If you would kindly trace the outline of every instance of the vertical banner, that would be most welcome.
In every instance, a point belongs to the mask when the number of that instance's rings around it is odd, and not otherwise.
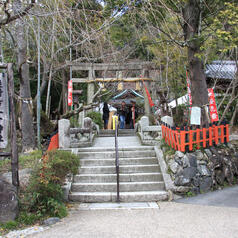
[[[192,99],[190,85],[190,80],[188,76],[188,72],[186,71],[187,85],[188,94],[189,98],[189,105],[192,106]],[[191,107],[190,108],[191,110]]]
[[[3,149],[7,147],[8,141],[8,130],[9,112],[8,91],[7,88],[7,78],[5,73],[0,73],[0,148]]]
[[[149,104],[151,108],[155,106],[154,102],[153,102],[149,92],[144,81],[142,77],[142,75],[140,75],[141,80],[142,78],[143,85],[145,89],[146,93],[149,103]]]
[[[72,99],[73,85],[72,80],[69,80],[68,83],[68,106],[72,106]]]
[[[148,99],[150,106],[151,108],[152,106],[153,108],[154,104],[152,100],[149,92],[145,84],[144,85],[145,89]]]
[[[208,89],[209,104],[209,108],[210,112],[211,122],[215,122],[219,120],[217,109],[215,98],[214,92],[215,91],[211,88]]]

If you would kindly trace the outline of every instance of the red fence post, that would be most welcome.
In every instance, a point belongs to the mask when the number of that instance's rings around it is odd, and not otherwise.
[[[221,143],[224,143],[224,125],[220,125],[221,135]]]
[[[210,125],[209,130],[209,146],[212,146],[212,133],[213,129]]]
[[[185,136],[186,132],[184,131],[180,131],[181,145],[181,151],[184,152],[185,152]]]
[[[218,139],[218,126],[214,126],[214,130],[215,144],[217,145],[219,140]]]
[[[229,124],[226,124],[225,128],[226,126],[226,142],[229,142]]]
[[[189,150],[192,151],[193,149],[193,130],[189,130],[188,134],[189,132]]]
[[[196,130],[196,137],[197,149],[200,149],[200,131],[201,131],[198,127]]]
[[[205,128],[202,129],[203,133],[203,148],[206,148],[206,139],[207,141],[206,136],[207,129]]]

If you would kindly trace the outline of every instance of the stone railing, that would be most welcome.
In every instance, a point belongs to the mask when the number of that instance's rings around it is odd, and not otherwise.
[[[75,148],[88,146],[92,146],[93,141],[95,137],[99,130],[98,126],[94,123],[93,123],[91,118],[85,117],[83,123],[83,128],[70,128],[70,121],[66,119],[59,120],[59,125],[58,123],[59,131],[59,148],[64,149],[71,148]]]
[[[143,116],[137,124],[136,126],[136,130],[141,140],[142,144],[147,145],[158,145],[160,142],[162,138],[162,131],[161,126],[158,125],[152,126],[149,125],[149,119],[147,116]]]

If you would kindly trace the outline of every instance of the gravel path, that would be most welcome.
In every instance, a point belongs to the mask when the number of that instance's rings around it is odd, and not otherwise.
[[[95,210],[80,210],[76,208],[70,212],[72,213],[60,222],[54,225],[48,230],[28,236],[28,237],[41,238],[41,237],[48,238],[73,238],[77,237],[84,238],[159,238],[169,237],[174,238],[180,237],[183,238],[189,237],[216,238],[238,237],[238,208],[205,206],[168,202],[163,202],[159,204],[160,208],[143,209]]]

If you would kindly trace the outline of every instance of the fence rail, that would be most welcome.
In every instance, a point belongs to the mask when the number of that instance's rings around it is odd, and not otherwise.
[[[202,147],[205,148],[211,146],[216,145],[219,143],[225,143],[229,142],[229,124],[223,124],[219,126],[215,125],[212,125],[208,128],[202,128],[192,129],[188,127],[182,128],[177,128],[173,127],[173,128],[170,127],[165,124],[162,124],[162,136],[166,143],[173,148],[182,152],[188,151],[192,151],[194,148],[194,146],[198,149]]]
[[[115,164],[116,168],[117,180],[117,198],[116,200],[119,204],[120,200],[120,189],[119,180],[120,182],[119,177],[119,160],[118,145],[118,122],[119,121],[115,120]]]

